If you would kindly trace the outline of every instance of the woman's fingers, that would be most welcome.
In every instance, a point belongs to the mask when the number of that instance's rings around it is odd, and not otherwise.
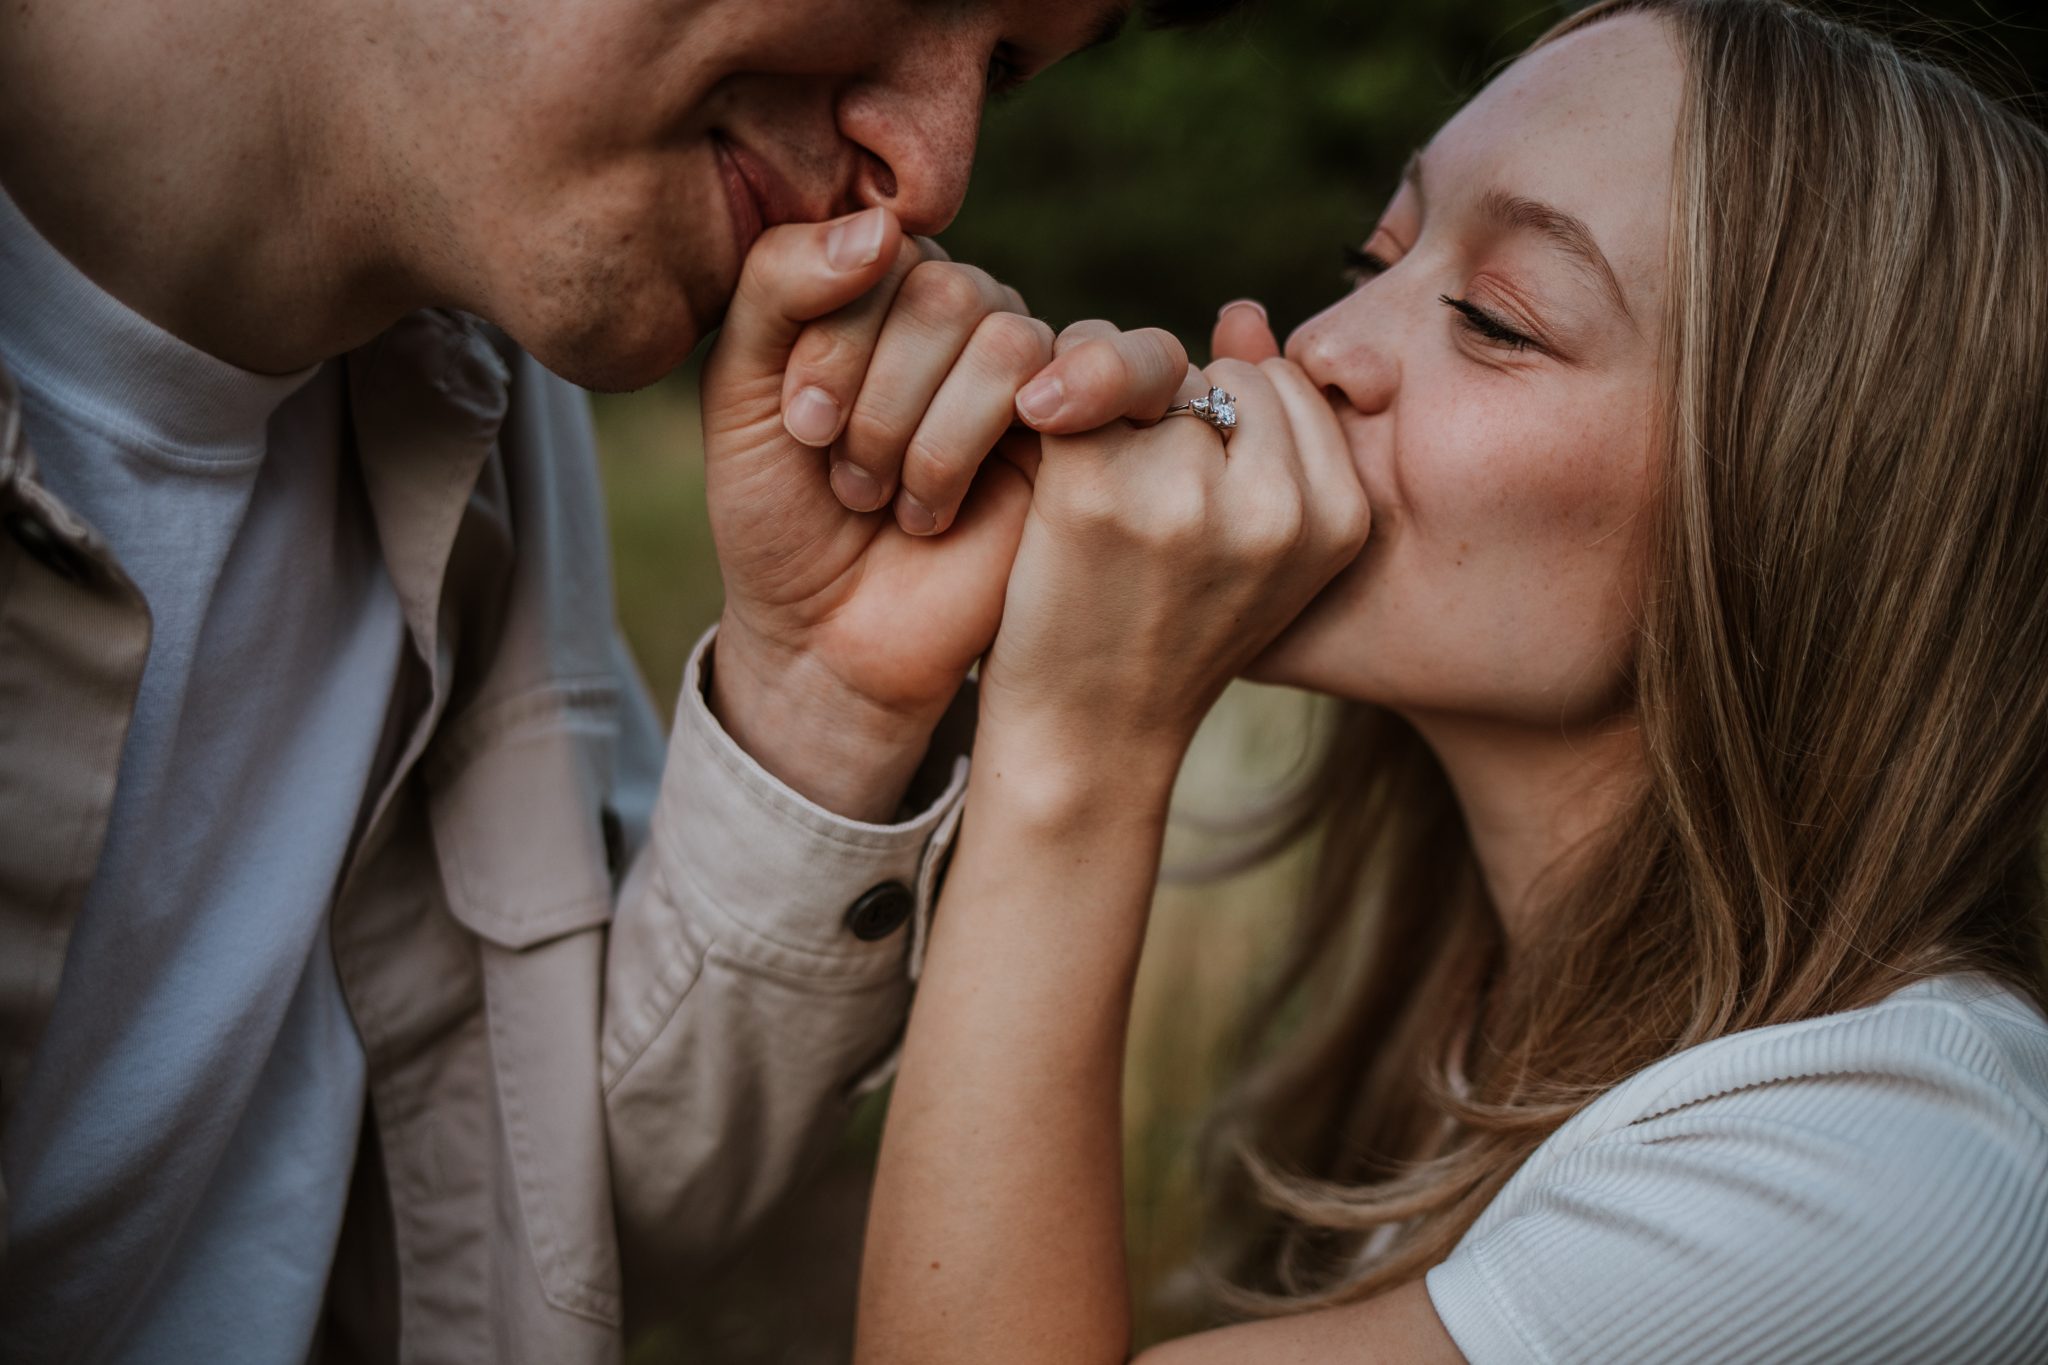
[[[982,462],[1013,424],[1012,397],[1020,386],[1051,359],[1054,335],[1046,323],[1011,311],[987,314],[945,379],[906,446],[902,460],[897,510],[899,524],[916,535],[944,531],[951,523]]]
[[[1301,528],[1304,502],[1300,464],[1288,411],[1266,375],[1256,366],[1233,360],[1212,361],[1205,371],[1209,383],[1231,394],[1238,421],[1223,447],[1233,512],[1231,528],[1262,544],[1266,536],[1285,541]]]
[[[1212,354],[1219,359],[1234,359],[1254,364],[1281,355],[1281,349],[1268,321],[1264,307],[1254,300],[1243,299],[1224,304],[1212,331]]]
[[[1142,421],[1156,420],[1174,400],[1191,369],[1184,346],[1172,334],[1153,327],[1124,333],[1105,321],[1077,323],[1060,335],[1052,363],[1016,395],[1016,411],[1033,428],[1045,434],[1070,434],[1091,430],[1120,418]]]
[[[1214,361],[1207,371],[1213,381],[1235,395],[1239,422],[1229,444],[1226,478],[1233,528],[1249,556],[1270,566],[1282,578],[1319,588],[1362,547],[1369,525],[1369,512],[1340,424],[1320,392],[1293,363],[1275,357],[1257,365],[1235,360]]]
[[[1345,563],[1363,546],[1371,525],[1371,512],[1345,435],[1327,398],[1298,366],[1278,356],[1263,362],[1258,367],[1285,409],[1301,472],[1310,516],[1320,536]]]

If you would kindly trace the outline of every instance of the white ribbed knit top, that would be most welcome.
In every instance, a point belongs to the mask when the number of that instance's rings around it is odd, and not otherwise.
[[[1472,1365],[1518,1362],[2048,1362],[2048,1021],[2025,999],[1979,976],[1950,976],[1919,982],[1866,1009],[1732,1035],[1678,1054],[1624,1081],[1572,1119],[1531,1155],[1446,1261],[1427,1274],[1427,1290],[1444,1325]]]

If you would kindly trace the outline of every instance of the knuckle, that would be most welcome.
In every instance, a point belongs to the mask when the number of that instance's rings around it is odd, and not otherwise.
[[[1171,552],[1206,540],[1210,516],[1211,495],[1201,481],[1191,477],[1165,480],[1134,510],[1133,537],[1157,552]]]
[[[981,290],[967,269],[948,262],[926,261],[913,268],[903,283],[903,305],[922,317],[953,318],[965,313],[981,311]]]
[[[1248,390],[1263,386],[1264,381],[1256,366],[1245,362],[1226,358],[1213,360],[1205,369],[1206,377],[1211,384],[1241,396]]]
[[[851,451],[872,455],[882,454],[901,445],[901,437],[895,426],[885,415],[869,405],[857,404],[847,420],[843,438]]]
[[[1243,549],[1248,558],[1259,560],[1271,559],[1303,548],[1307,542],[1309,527],[1305,508],[1300,497],[1289,489],[1250,499],[1240,518]]]
[[[1058,333],[1055,344],[1062,350],[1110,335],[1114,335],[1117,329],[1106,321],[1098,319],[1086,319],[1069,324]]]
[[[1128,362],[1111,338],[1101,337],[1083,343],[1075,349],[1069,362],[1071,379],[1081,388],[1101,392],[1116,392],[1129,383]]]
[[[901,476],[904,484],[920,495],[940,495],[946,493],[963,474],[958,447],[948,448],[920,434],[913,437],[905,449]]]
[[[772,251],[757,245],[744,259],[734,295],[732,310],[744,314],[766,311],[775,296],[774,280],[768,259]]]
[[[805,329],[794,347],[789,368],[802,376],[820,376],[839,377],[854,369],[863,357],[861,348],[852,336],[840,328],[827,325],[816,325]]]
[[[1130,335],[1134,344],[1147,353],[1149,359],[1162,373],[1177,377],[1183,374],[1188,364],[1187,352],[1179,339],[1171,333],[1159,328],[1145,328]]]
[[[1042,322],[1015,313],[999,312],[987,315],[977,327],[973,344],[983,351],[994,368],[1007,373],[1035,372],[1049,361],[1051,341],[1049,330]]]
[[[1116,490],[1103,478],[1091,472],[1075,471],[1074,476],[1060,480],[1051,491],[1057,499],[1057,514],[1060,520],[1077,532],[1092,537],[1107,535],[1120,526],[1125,510]]]

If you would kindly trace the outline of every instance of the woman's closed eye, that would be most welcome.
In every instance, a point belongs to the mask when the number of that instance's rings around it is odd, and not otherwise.
[[[1490,344],[1517,351],[1542,348],[1536,340],[1510,326],[1495,315],[1466,299],[1441,294],[1440,301],[1458,314],[1461,325],[1477,337]]]
[[[1542,345],[1534,338],[1512,326],[1495,314],[1466,299],[1441,294],[1440,301],[1458,314],[1459,325],[1484,343],[1513,351],[1542,350]],[[1391,264],[1385,257],[1369,247],[1363,248],[1348,245],[1342,249],[1346,263],[1344,278],[1355,287],[1385,273]]]

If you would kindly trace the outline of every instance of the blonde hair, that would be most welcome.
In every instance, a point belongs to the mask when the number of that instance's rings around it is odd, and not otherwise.
[[[1676,153],[1664,387],[1666,450],[1631,690],[1647,767],[1641,795],[1549,898],[1549,934],[1507,960],[1447,778],[1415,732],[1386,710],[1347,705],[1320,767],[1280,811],[1262,850],[1318,835],[1318,860],[1285,965],[1253,1020],[1259,1063],[1220,1114],[1223,1232],[1235,1305],[1264,1312],[1355,1300],[1415,1278],[1443,1257],[1531,1152],[1589,1100],[1654,1061],[1728,1033],[1859,1007],[1930,973],[1982,970],[2046,1001],[2041,843],[2048,777],[2048,137],[1958,77],[1861,30],[1773,0],[1607,0],[1562,22],[1537,45],[1625,11],[1651,12],[1671,25],[1689,68]]]

